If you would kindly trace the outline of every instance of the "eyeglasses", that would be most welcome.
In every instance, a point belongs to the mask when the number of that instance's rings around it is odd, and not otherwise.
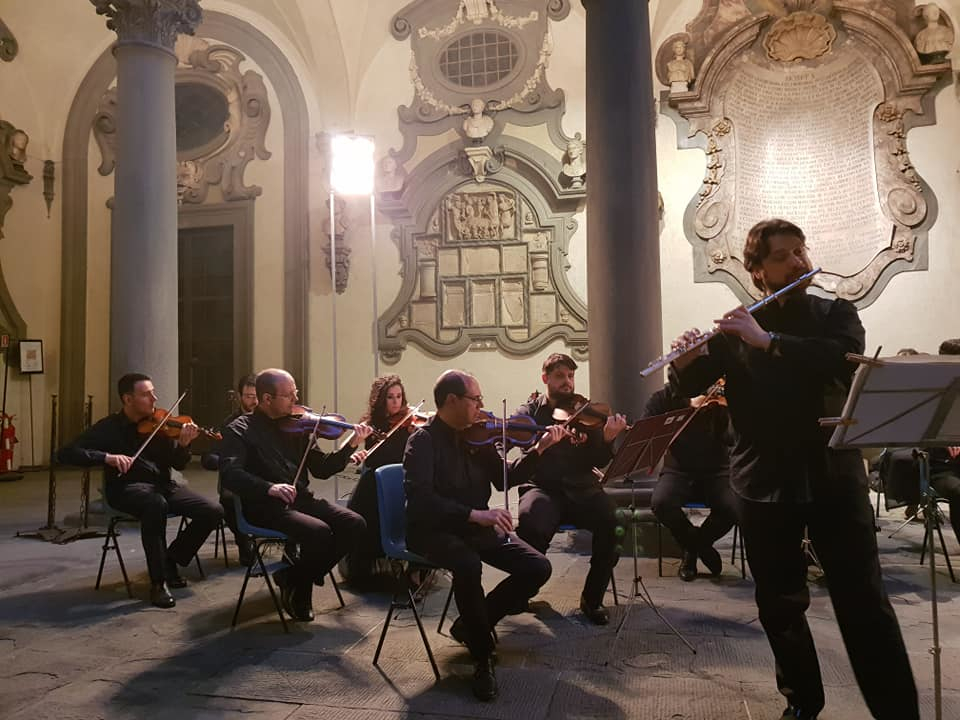
[[[479,405],[483,404],[483,395],[471,395],[465,394],[460,396],[461,397],[472,401]]]
[[[288,394],[286,393],[279,393],[273,394],[272,393],[273,397],[284,398],[294,400],[298,398],[298,391],[294,390],[293,392]]]

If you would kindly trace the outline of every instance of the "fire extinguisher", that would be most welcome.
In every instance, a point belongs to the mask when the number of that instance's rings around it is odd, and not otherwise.
[[[13,424],[14,416],[3,413],[0,417],[0,421],[2,421],[2,431],[0,431],[0,473],[12,472],[13,468],[13,461],[14,445],[19,442],[16,436],[15,426]]]

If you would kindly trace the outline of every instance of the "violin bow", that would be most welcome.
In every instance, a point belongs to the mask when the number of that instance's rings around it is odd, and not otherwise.
[[[185,390],[178,399],[171,407],[166,414],[149,435],[143,442],[132,458],[131,468],[149,443],[166,423],[180,403],[184,399],[189,390]],[[126,474],[121,472],[118,477]]]
[[[404,423],[420,410],[420,409],[425,403],[425,399],[422,399],[420,403],[409,409],[409,411],[402,420],[397,423],[389,432],[366,453],[368,458],[378,449],[398,430],[402,427]]]
[[[502,463],[504,499],[505,508],[509,513],[509,501],[508,492],[509,488],[508,481],[508,475],[507,454],[509,449],[507,443],[507,402],[505,398],[503,400],[503,415],[501,431],[502,449]]]

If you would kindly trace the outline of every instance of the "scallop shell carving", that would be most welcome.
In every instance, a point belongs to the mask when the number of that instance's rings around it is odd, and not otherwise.
[[[836,30],[823,16],[815,13],[800,11],[791,14],[777,21],[763,40],[763,45],[771,59],[782,62],[791,62],[796,60],[813,59],[829,52],[837,36]]]

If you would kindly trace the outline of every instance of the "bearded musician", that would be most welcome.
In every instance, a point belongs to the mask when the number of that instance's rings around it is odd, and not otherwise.
[[[608,417],[602,427],[586,430],[580,443],[566,439],[551,446],[535,466],[531,478],[531,484],[521,487],[518,536],[542,553],[546,553],[549,543],[561,524],[569,523],[592,532],[592,554],[580,601],[580,610],[593,624],[604,625],[609,622],[609,614],[602,601],[613,570],[619,558],[615,550],[616,507],[612,498],[603,491],[592,469],[604,466],[613,458],[612,443],[627,425],[623,415],[614,414]],[[569,407],[575,392],[575,372],[578,366],[569,355],[554,353],[543,362],[541,379],[546,387],[544,395],[537,394],[517,410],[517,414],[530,416],[540,425],[552,425],[557,408]]]

